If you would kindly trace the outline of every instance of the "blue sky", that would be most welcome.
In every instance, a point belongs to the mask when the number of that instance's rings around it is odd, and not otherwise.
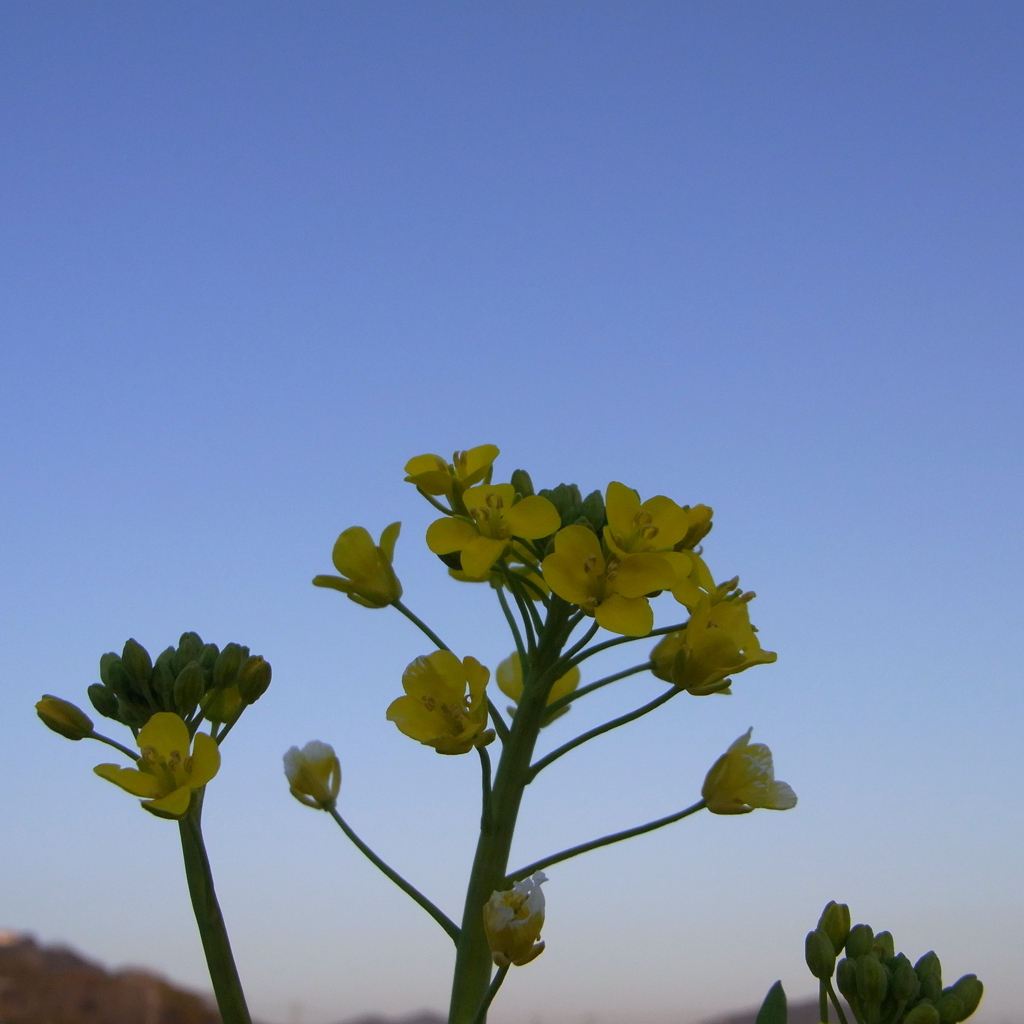
[[[0,459],[2,714],[2,923],[73,943],[110,963],[148,963],[201,987],[205,972],[183,888],[174,831],[89,772],[105,754],[45,732],[30,709],[42,691],[82,699],[101,655],[133,636],[156,652],[189,628],[220,644],[237,639],[272,660],[276,683],[232,737],[206,812],[211,854],[255,1013],[270,1021],[321,1024],[364,1011],[444,1005],[450,959],[445,938],[316,816],[287,796],[279,755],[314,736],[335,743],[344,767],[343,807],[356,829],[454,912],[469,857],[477,779],[469,759],[435,757],[383,720],[405,665],[426,648],[401,619],[311,587],[342,527],[404,521],[397,562],[409,602],[455,645],[494,667],[509,647],[486,595],[447,580],[421,540],[431,512],[400,477],[409,456],[498,443],[500,475],[523,465],[541,485],[576,480],[586,491],[615,480],[717,511],[705,552],[714,572],[758,591],[753,618],[779,663],[740,676],[731,698],[684,698],[553,767],[527,804],[517,853],[524,859],[671,811],[692,800],[711,761],[751,724],[801,798],[794,812],[695,820],[551,871],[546,955],[509,979],[495,1020],[684,1019],[757,1001],[775,977],[806,993],[801,939],[828,898],[849,901],[856,919],[889,928],[911,956],[935,947],[953,977],[975,970],[989,986],[979,1021],[1019,1021],[1024,994],[1013,941],[1024,905],[1020,800],[1022,59],[1024,14],[1016,3],[203,3],[11,2],[0,9]],[[660,683],[631,679],[551,726],[554,744],[657,693]]]

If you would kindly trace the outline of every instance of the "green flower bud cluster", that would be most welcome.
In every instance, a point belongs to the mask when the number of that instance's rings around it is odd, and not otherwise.
[[[254,703],[269,688],[272,667],[260,656],[251,655],[248,647],[229,642],[221,651],[215,644],[205,644],[197,633],[183,633],[177,647],[169,647],[153,662],[148,652],[132,638],[127,641],[121,654],[107,653],[100,658],[100,682],[88,687],[89,700],[100,714],[136,729],[146,724],[154,713],[162,711],[174,712],[187,722],[199,716],[216,723],[233,721],[247,705]]]
[[[962,976],[954,985],[943,988],[940,961],[934,952],[927,953],[914,964],[902,953],[897,953],[891,933],[884,931],[877,933],[867,924],[851,925],[848,906],[833,901],[826,906],[814,931],[808,934],[805,947],[806,964],[822,985],[822,1021],[827,1021],[826,995],[836,996],[831,982],[834,973],[835,986],[846,1000],[859,1024],[958,1024],[974,1014],[982,998],[983,985],[974,974]],[[836,960],[845,951],[846,956]]]
[[[542,497],[546,498],[554,505],[560,516],[562,528],[571,525],[582,525],[592,529],[599,537],[607,521],[604,498],[598,489],[583,498],[577,485],[560,484],[555,489],[543,489],[538,493]],[[520,474],[529,481],[526,471],[515,471]],[[516,483],[517,478],[514,473],[512,482]],[[519,478],[520,486],[523,479]]]

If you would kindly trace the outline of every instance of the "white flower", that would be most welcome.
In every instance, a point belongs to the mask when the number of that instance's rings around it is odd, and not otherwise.
[[[543,951],[545,944],[539,940],[545,914],[545,900],[540,885],[547,880],[543,872],[537,872],[530,877],[516,882],[511,890],[493,893],[483,910],[485,928],[494,963],[501,968],[513,965],[522,966],[534,959]]]
[[[292,746],[283,757],[285,773],[293,796],[307,806],[325,810],[333,808],[340,788],[341,778],[340,764],[333,748],[328,744],[315,740],[308,743],[301,749]]]

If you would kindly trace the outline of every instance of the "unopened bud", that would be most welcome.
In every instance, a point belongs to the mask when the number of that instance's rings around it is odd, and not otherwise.
[[[511,475],[510,481],[516,492],[523,497],[533,496],[535,492],[531,477],[527,471],[520,469],[516,469]]]
[[[311,741],[302,748],[292,747],[284,756],[284,767],[292,795],[302,803],[313,808],[328,810],[334,807],[340,789],[341,773],[339,761],[332,747],[320,741]]]
[[[856,961],[856,982],[857,992],[861,1000],[869,1006],[879,1007],[885,998],[888,986],[888,981],[885,969],[874,955],[865,954],[858,957]]]
[[[964,1010],[963,1015],[960,1019],[964,1020],[969,1017],[977,1010],[984,992],[984,986],[974,973],[962,977],[952,987],[954,992],[962,1001]]]
[[[920,991],[920,983],[910,961],[901,953],[895,956],[889,966],[890,968],[892,981],[890,994],[898,1001],[909,1004],[917,999]]]
[[[940,1024],[940,1018],[939,1013],[933,1004],[926,1000],[920,1003],[907,1013],[903,1020],[903,1024]]]
[[[105,717],[120,721],[117,696],[108,687],[101,683],[94,683],[89,686],[87,692],[91,702],[96,710]]]
[[[957,1024],[965,1018],[966,1014],[963,1002],[951,988],[943,991],[938,1000],[936,1005],[939,1015],[941,1024]]]
[[[836,983],[840,992],[852,1006],[857,997],[856,980],[856,966],[854,961],[848,957],[838,961],[836,973]]]
[[[152,675],[152,688],[158,694],[165,697],[170,697],[173,693],[175,681],[175,675],[172,665],[175,652],[174,647],[168,647],[158,656],[154,664]]]
[[[836,957],[835,949],[831,940],[826,932],[819,928],[807,934],[805,944],[805,957],[808,968],[815,977],[821,980],[830,979],[835,969]]]
[[[121,662],[131,682],[140,687],[149,683],[153,667],[151,659],[145,648],[132,638],[125,643],[122,653]]]
[[[870,952],[874,939],[873,929],[868,925],[864,924],[859,924],[851,928],[847,936],[846,947],[847,956],[854,960]]]
[[[100,677],[104,684],[110,688],[117,696],[123,699],[128,697],[130,690],[130,682],[120,656],[115,653],[111,652],[102,656],[100,660]]]
[[[180,636],[172,667],[176,673],[180,673],[183,668],[192,661],[200,661],[204,645],[200,636],[194,632],[186,632]]]
[[[38,716],[49,729],[71,740],[79,741],[93,734],[93,723],[84,712],[72,703],[52,695],[46,695],[35,705]]]
[[[270,664],[260,656],[250,656],[243,664],[239,671],[236,684],[242,701],[247,704],[255,703],[267,690],[271,682],[272,671]]]
[[[823,910],[817,925],[817,929],[826,933],[831,941],[833,948],[837,954],[842,951],[850,931],[851,919],[848,905],[830,901]]]
[[[892,934],[888,931],[883,931],[875,934],[872,946],[872,950],[884,963],[895,955],[894,940]]]
[[[229,643],[222,650],[216,660],[213,670],[213,683],[218,689],[233,685],[239,669],[249,654],[248,649],[236,643]]]
[[[924,955],[915,963],[914,968],[921,985],[921,996],[934,1003],[938,1001],[942,991],[941,970],[941,963],[933,950]]]
[[[179,674],[173,685],[173,699],[179,715],[186,716],[192,712],[203,696],[206,686],[206,675],[198,662],[194,661],[184,667]]]

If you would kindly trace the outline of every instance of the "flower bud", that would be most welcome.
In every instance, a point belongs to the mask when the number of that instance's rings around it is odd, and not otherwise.
[[[120,656],[113,652],[109,652],[100,658],[100,677],[104,684],[110,688],[118,697],[125,699],[129,696],[130,688],[130,681]]]
[[[145,648],[131,638],[124,645],[121,662],[131,683],[139,687],[148,685],[152,672],[153,666],[149,655]]]
[[[175,652],[174,647],[168,647],[158,656],[153,666],[152,681],[153,690],[162,697],[167,697],[173,694],[175,679],[175,673],[172,665]]]
[[[920,982],[910,962],[901,952],[895,956],[889,966],[891,973],[892,981],[890,993],[897,1001],[909,1004],[917,1000],[920,990]]]
[[[921,988],[921,996],[934,1003],[938,1001],[942,991],[941,972],[941,965],[939,959],[934,951],[930,951],[920,958],[914,966],[915,972],[920,980]]]
[[[173,700],[179,714],[186,717],[192,712],[203,696],[206,688],[206,675],[198,662],[194,661],[184,667],[178,675],[173,685]]]
[[[223,688],[234,684],[239,669],[249,653],[248,649],[236,643],[229,643],[223,648],[215,662],[212,673],[212,680],[214,687]]]
[[[965,1018],[966,1014],[963,1002],[952,989],[947,989],[942,992],[936,1005],[941,1024],[957,1024]]]
[[[341,777],[340,763],[331,745],[318,741],[310,741],[301,750],[297,747],[290,748],[284,756],[284,769],[293,796],[306,806],[330,811],[334,806],[340,789]]]
[[[882,931],[875,935],[871,950],[882,962],[886,962],[894,956],[895,952],[893,937],[889,931]]]
[[[96,683],[89,686],[87,692],[91,702],[96,710],[105,717],[120,721],[117,696],[108,687],[101,683]]]
[[[851,958],[844,958],[837,963],[836,978],[836,984],[841,993],[852,1006],[857,998],[856,979],[856,964]]]
[[[836,953],[832,942],[827,933],[819,928],[808,933],[805,943],[805,957],[808,968],[816,978],[823,980],[831,978],[835,968],[836,960]]]
[[[848,905],[830,901],[823,910],[817,925],[817,929],[827,934],[837,955],[842,951],[850,931],[850,926],[851,919]]]
[[[546,946],[539,938],[543,926],[545,913],[545,901],[540,885],[547,879],[543,872],[537,872],[530,877],[516,882],[511,890],[494,892],[483,908],[484,926],[493,961],[498,967],[522,966],[539,956]]]
[[[240,697],[245,704],[255,703],[266,691],[270,685],[272,672],[270,664],[261,656],[249,656],[240,668],[236,683]]]
[[[940,1024],[940,1018],[939,1013],[933,1004],[926,1000],[921,1002],[907,1013],[903,1020],[903,1024]]]
[[[174,657],[172,667],[176,675],[188,664],[193,661],[200,661],[203,655],[204,644],[200,636],[194,632],[185,632],[180,637]]]
[[[52,695],[46,695],[35,705],[38,716],[49,729],[71,740],[78,741],[93,734],[93,722],[74,704]]]
[[[863,955],[870,952],[874,939],[873,929],[867,924],[858,924],[849,931],[846,943],[846,951],[849,958],[854,960]]]
[[[879,1007],[887,994],[888,981],[885,969],[874,955],[865,954],[858,957],[855,962],[856,968],[856,981],[857,993],[861,1000],[870,1007]]]
[[[964,1020],[969,1017],[978,1009],[985,988],[975,974],[969,974],[960,978],[952,987],[954,992],[962,1001],[964,1010],[963,1015],[960,1019]]]
[[[511,475],[510,481],[515,489],[516,493],[523,497],[532,496],[535,492],[531,477],[527,471],[520,469],[516,469]]]

